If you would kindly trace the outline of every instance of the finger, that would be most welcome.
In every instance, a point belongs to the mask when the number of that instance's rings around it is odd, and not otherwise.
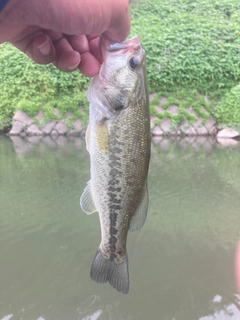
[[[80,55],[86,52],[90,52],[99,62],[100,63],[102,63],[102,55],[100,45],[100,36],[98,35],[90,35],[88,36],[82,35],[78,36],[72,36],[68,38],[68,40],[72,48],[76,51],[80,53]]]
[[[67,38],[69,43],[73,50],[74,50],[80,53],[81,54],[89,51],[89,42],[86,36],[84,35],[81,35],[77,36],[68,36]]]
[[[26,36],[18,41],[11,43],[26,54],[35,62],[39,64],[46,64],[50,63],[55,59],[56,55],[55,49],[52,42],[50,38],[42,32],[41,31],[37,31]]]
[[[113,4],[114,4],[115,8],[112,9],[113,14],[110,25],[109,26],[107,30],[103,33],[103,37],[111,41],[112,42],[121,42],[125,40],[128,35],[130,31],[131,23],[130,18],[129,5],[128,0],[114,0]]]
[[[44,33],[48,35],[52,41],[53,43],[63,38],[64,36],[64,34],[62,32],[50,30],[44,30]]]
[[[89,43],[89,48],[92,55],[101,63],[103,62],[103,57],[100,44],[100,37],[98,36],[94,38],[91,39],[89,35],[88,37]]]
[[[72,48],[76,51],[80,53],[81,57],[81,61],[79,66],[79,70],[85,75],[89,77],[93,77],[94,76],[99,72],[100,64],[102,61],[102,57],[101,50],[99,44],[100,40],[98,35],[92,35],[87,37],[82,35],[80,36],[73,36],[68,38],[68,40]]]
[[[88,42],[89,41],[90,41],[96,38],[98,38],[102,35],[100,34],[90,34],[92,35],[87,35]]]
[[[68,72],[75,70],[78,67],[81,60],[81,56],[80,56],[79,52],[75,51],[69,43],[67,39],[65,37],[55,42],[54,43],[55,48],[56,52],[56,58],[54,62],[53,63],[58,69],[63,71]]]
[[[86,76],[89,77],[93,77],[98,74],[100,68],[100,64],[98,60],[89,52],[86,52],[81,55],[81,61],[79,66],[79,70]]]
[[[39,64],[47,64],[52,62],[55,58],[56,54],[54,46],[51,40],[48,36],[44,34],[39,34],[34,40],[32,44],[33,45],[28,46],[26,53],[32,60]]]

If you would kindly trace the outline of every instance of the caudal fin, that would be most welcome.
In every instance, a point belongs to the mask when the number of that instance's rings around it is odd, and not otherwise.
[[[122,294],[127,294],[129,290],[129,280],[128,267],[128,263],[127,254],[125,261],[120,264],[116,264],[114,261],[105,259],[102,254],[99,247],[94,258],[92,265],[90,273],[91,279],[99,283],[109,282],[111,286],[115,288],[119,292],[124,293]]]

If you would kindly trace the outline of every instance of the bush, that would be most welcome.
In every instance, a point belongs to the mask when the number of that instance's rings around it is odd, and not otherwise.
[[[196,1],[188,0],[144,0],[132,6],[132,34],[139,34],[147,53],[148,73],[150,86],[165,88],[180,86],[195,87],[202,91],[207,91],[214,90],[225,87],[229,88],[235,84],[240,80],[240,57],[239,53],[240,43],[240,17],[239,13],[240,7],[240,2],[235,0],[194,0]]]
[[[45,115],[47,120],[54,119],[55,115],[53,111],[53,107],[58,107],[63,118],[66,116],[66,111],[70,111],[79,115],[79,107],[82,106],[82,110],[88,109],[88,103],[86,97],[86,90],[89,84],[89,79],[80,74],[78,71],[71,73],[64,73],[60,71],[52,65],[38,65],[33,62],[21,52],[8,44],[0,45],[0,68],[1,72],[0,77],[0,130],[11,122],[12,116],[17,109],[21,109],[33,117],[39,110],[44,109],[48,111]],[[81,112],[79,116],[85,117],[85,112]]]
[[[201,93],[217,100],[228,90],[237,85],[240,79],[240,56],[239,52],[240,44],[240,2],[235,0],[143,0],[136,3],[132,3],[131,7],[132,27],[131,34],[140,36],[147,53],[148,73],[150,92],[156,92],[171,91],[170,95],[177,92],[197,91],[196,95]],[[11,124],[11,120],[15,110],[20,108],[33,117],[39,110],[44,109],[46,121],[56,117],[53,111],[54,107],[58,107],[62,117],[66,117],[66,111],[73,111],[73,117],[80,117],[86,121],[88,112],[88,103],[86,97],[86,90],[89,84],[89,80],[77,71],[72,73],[64,73],[59,71],[52,65],[43,66],[35,64],[23,54],[8,44],[0,45],[0,130]],[[224,107],[221,103],[216,112],[217,119],[224,123]],[[234,110],[232,119],[230,110],[226,121],[233,123],[239,122]],[[187,100],[188,96],[183,96],[181,100]]]
[[[218,122],[235,128],[240,129],[240,84],[239,84],[233,88],[227,93],[225,94],[218,104],[218,105],[215,112],[215,116]]]

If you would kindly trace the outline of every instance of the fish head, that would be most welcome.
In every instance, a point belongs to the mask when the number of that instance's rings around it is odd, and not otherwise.
[[[146,93],[143,98],[147,99],[146,56],[139,37],[135,36],[134,38],[125,41],[121,43],[110,44],[105,51],[104,61],[97,77],[95,77],[88,91],[88,100],[93,103],[93,106],[98,109],[97,112],[99,119],[107,119],[116,117],[130,106],[137,99],[142,99],[142,92]]]
[[[146,61],[145,56],[145,52],[141,44],[140,38],[137,36],[121,43],[117,43],[110,45],[106,52],[105,56],[105,60],[100,70],[99,77],[104,81],[111,84],[113,86],[126,88],[134,88],[135,85],[141,71],[141,68],[145,67]]]

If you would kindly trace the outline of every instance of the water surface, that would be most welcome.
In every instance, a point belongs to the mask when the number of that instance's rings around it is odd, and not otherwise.
[[[236,246],[240,236],[240,146],[224,148],[210,139],[188,139],[176,141],[158,139],[153,141],[149,180],[150,205],[147,220],[142,230],[128,234],[128,250],[130,274],[130,291],[128,295],[121,295],[107,284],[101,285],[91,281],[89,274],[91,264],[100,240],[100,230],[97,213],[87,217],[79,208],[79,198],[89,178],[89,156],[85,148],[85,142],[79,138],[70,140],[63,136],[57,139],[32,137],[24,140],[19,137],[8,138],[0,135],[0,320],[145,320],[211,320],[240,319],[240,297],[237,293],[234,274],[234,261]]]

